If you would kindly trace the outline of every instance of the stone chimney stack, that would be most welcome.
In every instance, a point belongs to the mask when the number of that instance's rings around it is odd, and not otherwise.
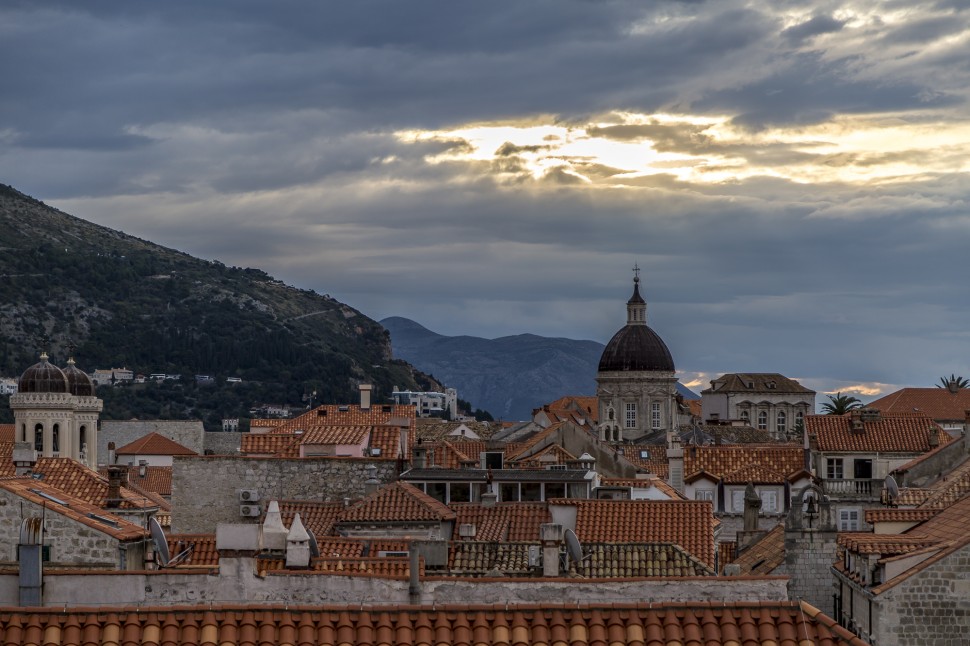
[[[669,476],[669,484],[682,494],[684,490],[684,452],[679,437],[674,433],[670,439],[670,445],[667,452]]]
[[[32,472],[37,460],[37,452],[29,442],[17,442],[14,446],[12,458],[15,468],[15,474],[19,476],[27,475]]]
[[[286,568],[305,568],[309,567],[311,554],[310,553],[310,537],[301,520],[299,513],[296,513],[286,538]]]
[[[540,538],[542,546],[542,551],[543,577],[558,577],[560,574],[560,546],[562,542],[564,532],[562,524],[540,524]]]
[[[278,502],[274,500],[269,503],[266,514],[262,527],[263,545],[266,550],[283,551],[287,549],[287,537],[289,533],[283,523]]]
[[[854,434],[861,434],[865,432],[864,423],[862,417],[862,412],[859,408],[854,410],[850,411],[850,431]]]
[[[108,442],[108,464],[113,466],[116,462],[116,444],[113,442]]]
[[[364,484],[364,495],[365,497],[377,491],[381,486],[381,482],[376,478],[377,466],[371,464],[366,467],[368,478]]]
[[[371,395],[373,387],[371,384],[362,384],[359,386],[360,396],[360,409],[366,411],[371,409]]]
[[[940,442],[939,435],[939,430],[936,426],[929,428],[928,435],[928,444],[931,450],[939,446]]]
[[[746,532],[754,532],[758,530],[758,517],[762,506],[762,502],[755,489],[753,483],[749,482],[745,490],[744,499],[743,530]]]
[[[128,472],[124,467],[114,466],[108,466],[108,487],[106,499],[106,508],[119,508],[121,501],[121,486],[123,477]]]

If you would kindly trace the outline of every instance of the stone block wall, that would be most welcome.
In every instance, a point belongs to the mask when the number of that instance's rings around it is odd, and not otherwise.
[[[118,449],[152,432],[156,432],[200,454],[204,453],[204,427],[200,420],[175,421],[171,420],[131,420],[127,421],[107,420],[101,420],[98,436],[98,459],[101,464],[108,464],[108,443],[113,441]]]
[[[837,532],[833,531],[806,529],[799,530],[786,528],[785,537],[785,547],[786,553],[785,572],[790,578],[788,586],[789,598],[793,600],[803,600],[818,608],[830,616],[834,616],[833,596],[835,583],[831,572],[831,568],[837,556]]]
[[[376,466],[376,479],[385,484],[397,479],[397,460],[353,458],[319,458],[289,459],[229,456],[176,457],[173,464],[172,501],[173,508],[172,531],[178,533],[214,533],[218,523],[258,522],[258,518],[240,516],[239,489],[256,490],[261,498],[258,503],[263,510],[269,500],[341,501],[345,499],[357,500],[364,496],[364,484],[368,477],[368,465]]]
[[[965,546],[885,592],[874,601],[873,643],[882,646],[896,644],[911,646],[954,646],[966,644],[970,633],[970,546]]]
[[[241,439],[244,434],[237,432],[205,432],[204,437],[204,453],[214,455],[226,455],[235,456],[239,455],[239,450],[241,446]]]
[[[76,565],[118,567],[120,562],[119,541],[86,525],[26,500],[4,489],[0,489],[0,543],[0,558],[4,563],[17,563],[17,548],[22,520],[29,517],[45,517],[44,543],[50,545],[51,560],[45,567],[57,565]]]

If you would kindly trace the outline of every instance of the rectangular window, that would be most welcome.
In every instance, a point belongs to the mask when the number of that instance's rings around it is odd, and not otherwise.
[[[777,492],[773,491],[764,491],[759,494],[762,502],[762,506],[761,510],[766,513],[775,513],[778,511],[777,500]]]
[[[660,402],[652,402],[651,415],[652,429],[656,430],[661,428],[661,406]]]
[[[521,495],[520,500],[524,502],[529,501],[541,501],[541,483],[521,483]]]
[[[839,531],[858,531],[860,523],[860,508],[844,508],[839,510]]]
[[[426,493],[432,497],[442,502],[447,502],[446,497],[447,483],[440,483],[436,482],[434,483],[428,483]]]
[[[469,483],[450,483],[449,488],[449,503],[460,502],[470,502],[471,498],[471,489]]]
[[[519,501],[519,483],[502,483],[500,486],[500,500],[504,502],[515,502]]]
[[[625,408],[625,428],[633,429],[637,427],[637,407],[636,403],[626,403]]]
[[[826,458],[826,478],[831,480],[834,479],[844,479],[843,462],[841,458]]]
[[[732,492],[732,510],[737,513],[743,513],[744,509],[744,490],[737,490]]]
[[[555,498],[564,498],[566,495],[566,488],[564,483],[544,483],[544,499],[547,500]]]
[[[695,500],[708,500],[713,502],[714,498],[714,490],[708,489],[699,489],[695,491]]]

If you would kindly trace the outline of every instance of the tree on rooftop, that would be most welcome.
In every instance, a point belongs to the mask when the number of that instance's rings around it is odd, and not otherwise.
[[[822,404],[821,408],[823,413],[827,415],[843,415],[849,411],[862,407],[862,401],[851,395],[843,395],[840,391],[834,395],[827,395],[830,401]]]
[[[950,374],[952,375],[949,377],[944,376],[940,378],[940,382],[936,387],[945,388],[953,392],[961,389],[970,387],[970,380],[954,374]]]

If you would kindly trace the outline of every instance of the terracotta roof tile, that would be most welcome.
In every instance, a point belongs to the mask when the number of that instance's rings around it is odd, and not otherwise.
[[[474,538],[479,541],[533,542],[539,540],[541,524],[552,522],[547,503],[508,502],[497,504],[491,507],[485,507],[478,503],[453,503],[451,507],[456,515],[453,539],[460,540],[459,530],[462,524],[475,525],[476,533]]]
[[[301,445],[359,445],[367,439],[372,427],[364,425],[348,425],[316,424],[306,428],[301,439]]]
[[[682,577],[713,576],[714,572],[712,568],[684,550],[680,545],[668,543],[587,543],[582,545],[584,556],[584,560],[578,567],[572,562],[569,570],[585,577],[596,578]]]
[[[778,373],[731,373],[725,374],[711,382],[711,387],[702,391],[702,393],[743,392],[750,393],[769,394],[787,393],[810,394],[815,392],[803,386],[798,382]]]
[[[716,477],[721,478],[745,468],[760,466],[776,474],[786,477],[804,468],[804,449],[797,445],[772,444],[766,445],[745,444],[725,446],[690,446],[684,448],[684,474],[693,474],[702,470]],[[765,482],[777,482],[776,478]]]
[[[156,432],[152,432],[116,450],[116,455],[198,455],[196,452]]]
[[[733,472],[723,475],[723,482],[729,484],[741,484],[745,483],[764,484],[779,484],[784,483],[787,479],[785,476],[761,464],[749,464]]]
[[[293,433],[280,434],[272,433],[262,434],[245,434],[241,436],[240,452],[244,455],[262,455],[280,457],[299,457],[299,447],[302,440],[301,436]]]
[[[341,558],[321,557],[312,559],[308,571],[316,573],[351,576],[371,575],[395,579],[408,579],[410,572],[409,557],[375,557]],[[285,567],[285,559],[259,558],[257,562],[257,569],[261,576],[275,572],[279,573],[295,571]],[[419,573],[422,577],[425,573],[423,558],[420,562]]]
[[[457,437],[450,435],[453,431],[463,425],[472,431],[482,439],[487,440],[502,429],[501,425],[497,423],[470,421],[459,422],[430,418],[417,418],[416,423],[416,438],[420,438],[427,443]]]
[[[164,496],[172,496],[172,466],[146,466],[144,477],[140,472],[141,467],[134,465],[127,465],[127,486],[134,485],[141,490],[155,493]],[[107,478],[107,467],[100,467],[98,473],[103,477]]]
[[[641,445],[627,445],[623,447],[624,452],[623,457],[645,472],[655,475],[663,479],[667,479],[669,475],[669,465],[666,453],[666,446],[662,445],[643,444]]]
[[[807,603],[779,602],[720,603],[684,602],[642,605],[627,603],[582,606],[549,604],[509,606],[370,607],[356,606],[234,606],[91,609],[40,608],[0,610],[0,631],[8,644],[59,644],[77,646],[82,643],[175,643],[191,646],[216,643],[227,646],[261,643],[297,644],[314,643],[389,646],[396,644],[468,646],[473,643],[514,646],[568,643],[574,646],[651,646],[663,644],[718,646],[722,644],[775,643],[785,646],[804,643],[822,646],[864,646],[864,642]]]
[[[36,480],[28,476],[0,479],[0,487],[38,505],[44,506],[47,510],[64,516],[93,528],[120,541],[142,540],[149,535],[144,528],[105,511],[99,506],[92,504],[86,500],[72,495],[45,482]]]
[[[882,522],[922,522],[931,518],[938,512],[934,509],[912,509],[886,508],[884,509],[867,509],[864,513],[866,524],[872,524]]]
[[[900,488],[899,494],[894,502],[897,505],[905,507],[917,506],[922,504],[930,497],[933,492],[929,489],[911,488]]]
[[[319,540],[323,537],[332,535],[334,526],[346,508],[342,502],[327,502],[282,500],[278,502],[284,526],[289,527],[296,513],[300,514],[301,521],[307,531],[313,534]]]
[[[870,402],[868,406],[889,413],[909,413],[918,411],[937,421],[962,422],[965,418],[965,412],[970,409],[970,389],[960,389],[955,393],[951,393],[947,388],[905,388]]]
[[[108,480],[86,466],[70,458],[45,458],[39,458],[33,469],[33,474],[40,475],[43,482],[68,494],[86,501],[98,507],[105,508],[107,502]],[[123,486],[120,491],[121,500],[120,509],[144,509],[156,507],[158,503]]]
[[[290,421],[289,419],[271,418],[255,418],[250,420],[250,432],[255,433],[263,433],[268,432],[271,428],[276,428]]]
[[[197,567],[201,566],[214,567],[218,566],[219,556],[216,547],[216,534],[170,534],[166,536],[170,558],[173,559],[188,549],[192,550],[177,567]]]
[[[940,545],[942,541],[918,534],[906,534],[902,535],[849,532],[840,532],[838,536],[838,545],[860,554],[876,554],[887,556],[905,554],[926,548]]]
[[[341,514],[340,522],[369,522],[445,520],[455,519],[455,513],[444,504],[421,491],[412,485],[399,481],[384,486],[362,500],[352,505]]]
[[[933,449],[929,442],[931,428],[936,430],[939,444],[949,443],[953,439],[927,416],[921,413],[883,413],[878,420],[862,421],[863,432],[852,432],[852,412],[844,416],[830,415],[809,415],[805,417],[806,432],[816,436],[819,451],[828,452],[836,451],[855,452],[923,453]]]
[[[497,573],[507,577],[530,576],[534,569],[529,567],[529,548],[540,546],[537,541],[529,542],[463,541],[452,541],[449,547],[449,574],[459,576],[482,576]]]
[[[558,444],[552,444],[526,457],[511,457],[508,463],[515,468],[544,468],[549,465],[556,464],[566,464],[577,459],[574,455]]]
[[[407,443],[404,447],[400,446],[402,441],[400,429],[398,427],[376,426],[371,430],[368,448],[373,449],[379,449],[379,457],[393,459],[410,456],[410,444],[413,438],[407,433]]]
[[[709,567],[714,567],[714,526],[713,507],[709,501],[585,500],[562,499],[549,502],[550,504],[575,506],[577,510],[576,533],[581,542],[647,543],[652,542],[678,544]]]
[[[759,540],[736,556],[732,563],[739,565],[742,575],[768,575],[784,563],[786,557],[784,523],[779,523]]]
[[[362,410],[359,405],[335,405],[330,404],[320,406],[297,417],[286,421],[271,432],[289,433],[298,430],[306,430],[311,427],[322,425],[367,426],[384,425],[399,419],[404,421],[413,432],[415,425],[416,414],[414,405],[375,405],[367,410]]]
[[[0,443],[14,443],[15,439],[15,424],[0,424]]]

